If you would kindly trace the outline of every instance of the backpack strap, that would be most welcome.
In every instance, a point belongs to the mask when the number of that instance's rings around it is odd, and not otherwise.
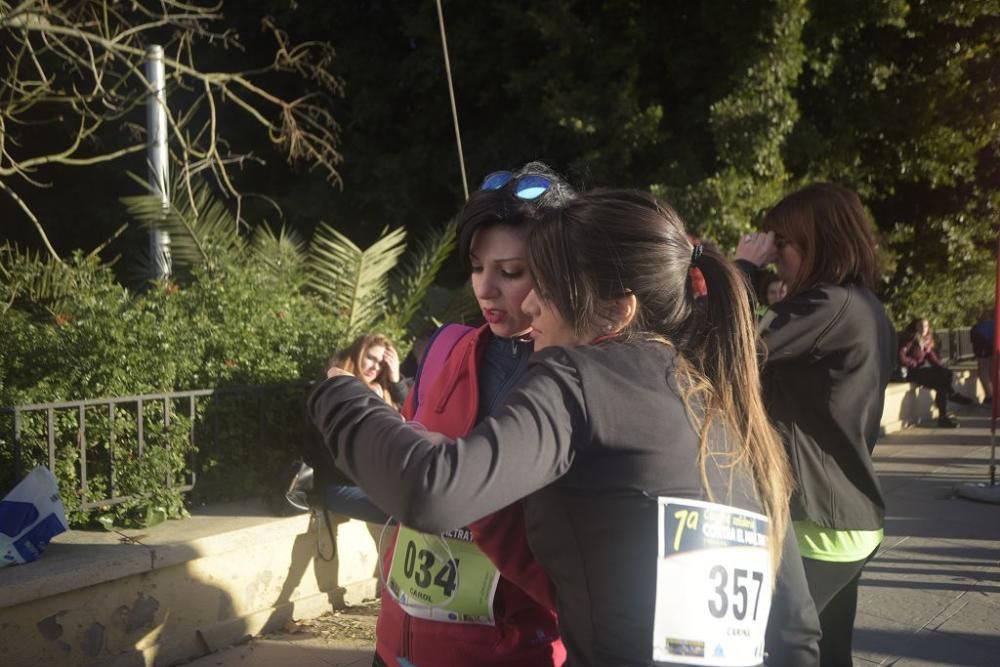
[[[418,406],[425,399],[428,388],[434,384],[456,344],[464,336],[475,329],[471,327],[459,324],[446,324],[439,328],[428,343],[428,347],[419,363],[413,389],[414,399],[411,412],[415,413]]]

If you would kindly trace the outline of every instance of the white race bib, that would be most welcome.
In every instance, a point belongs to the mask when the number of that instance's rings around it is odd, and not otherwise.
[[[772,570],[768,544],[768,520],[765,516],[734,507],[688,499],[659,497],[657,587],[653,642],[653,661],[722,667],[744,667],[762,663],[765,632],[772,596]]]

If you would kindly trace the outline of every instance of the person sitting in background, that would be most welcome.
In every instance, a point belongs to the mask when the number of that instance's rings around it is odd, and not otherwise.
[[[390,339],[382,334],[370,333],[358,337],[345,351],[333,356],[328,365],[328,370],[335,367],[354,375],[385,402],[398,411],[406,399],[412,381],[401,376],[399,356]],[[391,520],[387,514],[372,503],[366,494],[357,486],[346,484],[337,472],[321,469],[317,481],[323,507],[332,512],[371,523],[384,524]]]
[[[377,333],[370,333],[358,337],[347,350],[331,358],[327,368],[335,366],[350,373],[362,381],[382,399],[398,410],[405,401],[411,383],[400,375],[400,361],[397,351],[388,337]]]
[[[992,312],[985,312],[970,330],[970,337],[974,356],[977,362],[977,377],[982,384],[986,395],[983,401],[983,405],[991,405],[993,395],[992,362],[994,347],[995,321]]]
[[[783,280],[776,274],[772,272],[766,272],[765,277],[761,283],[760,302],[769,307],[782,300],[787,296],[787,286]]]
[[[935,402],[938,409],[938,426],[942,428],[955,428],[959,425],[947,415],[947,400],[962,404],[971,404],[972,400],[953,389],[953,372],[944,365],[937,353],[933,334],[928,319],[917,318],[908,325],[900,338],[898,355],[901,377],[908,382],[935,390]]]

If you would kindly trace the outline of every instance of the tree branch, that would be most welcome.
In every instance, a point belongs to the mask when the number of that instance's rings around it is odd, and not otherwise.
[[[62,264],[63,262],[51,245],[47,236],[41,224],[25,202],[2,180],[0,180],[0,189],[3,189],[14,200],[35,226],[42,240],[44,245],[54,260]]]

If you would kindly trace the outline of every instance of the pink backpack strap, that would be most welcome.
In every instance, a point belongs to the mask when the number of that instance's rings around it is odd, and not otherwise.
[[[413,407],[415,412],[417,407],[426,400],[426,393],[435,382],[457,342],[475,328],[459,324],[448,324],[442,326],[433,336],[423,357],[420,362],[415,383],[416,397],[416,402]]]

